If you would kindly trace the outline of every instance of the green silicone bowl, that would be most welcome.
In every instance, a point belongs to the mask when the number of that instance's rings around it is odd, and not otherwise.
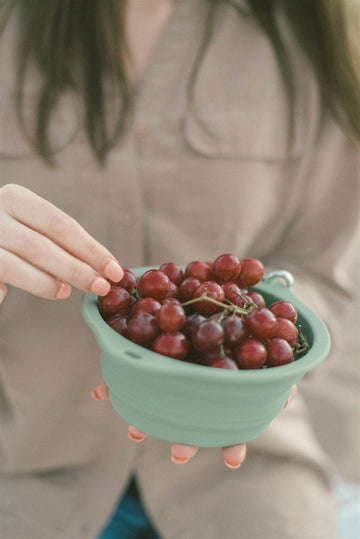
[[[298,320],[312,347],[305,356],[287,365],[267,369],[234,371],[207,367],[171,359],[148,350],[119,335],[102,319],[96,304],[97,297],[91,294],[84,294],[82,301],[82,313],[85,321],[92,331],[101,351],[101,366],[103,378],[109,388],[110,401],[120,416],[130,424],[151,435],[167,441],[206,447],[220,447],[249,441],[261,435],[283,408],[292,388],[307,372],[315,368],[327,357],[330,347],[330,338],[326,327],[319,317],[295,297],[292,288],[293,280],[291,274],[282,270],[268,274],[254,289],[264,296],[267,305],[278,300],[290,301],[298,310]],[[132,269],[138,277],[150,267]]]

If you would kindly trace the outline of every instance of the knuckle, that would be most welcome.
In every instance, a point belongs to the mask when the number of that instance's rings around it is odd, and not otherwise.
[[[99,245],[94,241],[89,241],[87,248],[87,252],[89,259],[93,259],[97,257],[99,257],[99,251],[100,253]]]
[[[72,233],[74,226],[72,218],[64,214],[60,214],[56,213],[50,219],[49,225],[49,230],[50,234],[55,235],[53,236],[64,238]]]
[[[22,189],[22,187],[16,184],[10,183],[6,184],[0,188],[0,202],[5,205],[10,205],[18,196]]]

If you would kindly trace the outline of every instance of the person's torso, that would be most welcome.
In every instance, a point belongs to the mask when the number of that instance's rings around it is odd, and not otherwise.
[[[73,95],[67,95],[54,117],[51,133],[57,166],[51,169],[36,155],[19,128],[13,108],[14,90],[8,51],[1,59],[2,94],[0,132],[1,185],[11,182],[22,184],[66,211],[97,239],[109,248],[125,268],[171,261],[184,265],[191,260],[209,260],[224,252],[266,259],[276,248],[298,204],[298,170],[305,147],[311,143],[316,121],[305,105],[296,117],[294,143],[288,146],[288,108],[283,86],[271,45],[251,18],[242,16],[229,5],[220,9],[213,34],[198,63],[198,56],[203,40],[208,2],[178,1],[156,46],[135,99],[135,115],[128,133],[111,151],[104,167],[100,167],[91,153],[82,125],[81,109]],[[99,351],[80,315],[80,293],[75,291],[70,299],[61,303],[44,301],[12,288],[1,308],[0,379],[2,390],[2,429],[0,465],[4,471],[17,471],[70,466],[116,453],[125,436],[126,428],[109,405],[100,406],[91,400],[91,391],[100,382]],[[130,462],[135,449],[125,441],[121,456]],[[30,104],[34,89],[27,89]]]

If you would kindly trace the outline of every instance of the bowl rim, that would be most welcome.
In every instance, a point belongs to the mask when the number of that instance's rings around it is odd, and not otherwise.
[[[252,381],[256,378],[257,382],[267,382],[271,380],[292,377],[298,374],[299,378],[317,366],[328,356],[331,344],[329,332],[321,318],[305,304],[297,298],[292,289],[292,282],[282,283],[273,279],[265,278],[250,289],[267,292],[281,300],[292,302],[309,325],[317,328],[313,333],[313,340],[310,350],[302,357],[288,364],[272,368],[247,370],[240,369],[236,371],[224,369],[215,369],[174,359],[149,350],[116,333],[105,321],[100,314],[97,305],[97,296],[89,293],[84,293],[81,302],[81,309],[84,320],[92,331],[102,353],[109,355],[119,361],[128,363],[133,369],[152,370],[157,369],[190,376],[198,376],[202,378],[211,380],[215,378],[219,381],[237,378],[243,381]],[[158,269],[159,266],[145,266],[131,269],[137,277],[149,269]],[[112,346],[116,340],[117,346],[116,353]],[[136,359],[143,359],[137,362]]]

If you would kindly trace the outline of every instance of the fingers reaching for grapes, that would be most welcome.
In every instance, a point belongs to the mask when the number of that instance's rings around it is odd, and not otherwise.
[[[287,400],[284,406],[285,409],[289,404],[295,397],[298,391],[297,386],[298,385],[293,385],[291,391],[290,395]]]
[[[81,290],[103,296],[111,290],[109,281],[118,282],[123,278],[123,270],[110,252],[86,232],[74,219],[52,204],[22,186],[9,184],[0,188],[0,280],[44,298],[55,299],[64,299],[71,294],[71,285]]]
[[[241,444],[237,445],[224,447],[222,449],[223,456],[225,464],[230,468],[233,469],[239,468],[245,459],[246,455],[246,444]]]

